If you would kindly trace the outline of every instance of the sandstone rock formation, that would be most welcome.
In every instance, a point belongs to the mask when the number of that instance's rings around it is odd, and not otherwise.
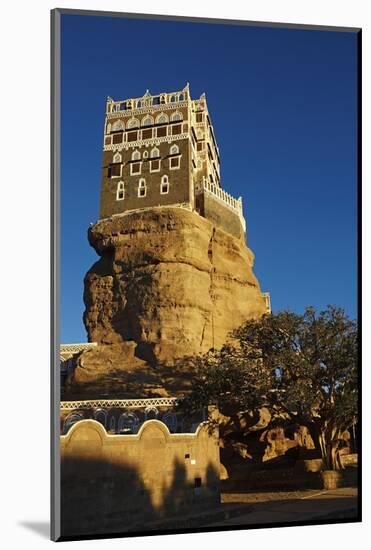
[[[89,229],[89,242],[101,257],[86,274],[84,296],[86,308],[84,318],[89,340],[99,343],[97,349],[82,354],[73,375],[75,385],[86,385],[96,375],[104,386],[103,379],[107,373],[127,373],[132,369],[156,377],[158,388],[165,381],[158,368],[173,367],[183,358],[208,351],[211,347],[221,347],[231,331],[250,318],[255,318],[266,312],[266,305],[257,280],[252,271],[254,255],[244,242],[217,228],[208,220],[187,209],[162,207],[101,220]],[[68,387],[73,388],[72,378]]]
[[[86,275],[84,297],[86,308],[84,319],[90,340],[103,344],[109,344],[131,340],[138,344],[137,355],[171,364],[177,358],[204,351],[223,345],[229,332],[249,318],[260,316],[267,310],[257,280],[252,271],[254,255],[242,241],[213,226],[211,222],[194,213],[178,208],[159,208],[100,221],[89,230],[89,241],[101,258]]]

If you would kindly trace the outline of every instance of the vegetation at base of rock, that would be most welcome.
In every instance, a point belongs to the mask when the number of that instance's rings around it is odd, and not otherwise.
[[[241,411],[255,410],[264,407],[269,409],[274,419],[290,420],[307,427],[317,448],[321,451],[324,468],[337,470],[342,468],[339,454],[342,433],[356,423],[358,394],[357,373],[357,323],[349,319],[341,308],[330,306],[317,314],[314,308],[308,307],[302,315],[287,311],[264,316],[258,320],[249,320],[233,333],[234,342],[226,344],[219,350],[214,349],[197,358],[192,384],[192,390],[182,405],[187,409],[198,409],[209,404],[214,404],[222,411],[234,409]]]

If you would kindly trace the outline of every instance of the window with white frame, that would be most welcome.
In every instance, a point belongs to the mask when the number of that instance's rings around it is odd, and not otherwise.
[[[169,192],[169,180],[167,175],[163,175],[161,179],[160,192],[162,194],[168,194]]]
[[[158,157],[158,159],[151,159],[150,162],[150,172],[159,172],[161,167],[161,161]]]
[[[138,197],[142,198],[146,196],[146,189],[147,191],[145,179],[144,180],[143,178],[139,180],[138,189]]]
[[[181,168],[180,167],[180,156],[178,156],[170,158],[170,169],[172,170]]]
[[[121,181],[119,183],[118,181],[116,196],[116,200],[124,200],[125,198],[125,190],[124,183],[125,182]]]
[[[129,119],[127,126],[128,129],[137,128],[139,127],[139,121],[137,119],[133,118]]]
[[[171,116],[171,121],[179,121],[183,120],[183,118],[182,114],[178,111],[174,112]]]
[[[136,160],[140,160],[141,158],[140,152],[136,150],[132,153],[131,159],[135,161]]]
[[[134,162],[130,164],[130,175],[136,175],[141,174],[141,162]]]
[[[116,152],[113,157],[113,163],[121,163],[122,161],[122,157],[120,153],[118,152]]]
[[[170,155],[172,155],[169,160],[169,165],[171,170],[180,168],[180,160],[179,147],[175,144],[171,146],[170,151]]]
[[[160,113],[156,118],[156,124],[163,124],[168,123],[169,120],[167,115],[163,113]]]
[[[141,125],[142,127],[149,126],[153,125],[154,124],[154,120],[152,116],[148,115],[142,119]]]
[[[158,148],[156,147],[151,150],[151,155],[150,153],[151,158],[158,158],[160,156],[160,152]]]
[[[114,132],[118,131],[122,131],[125,129],[124,124],[122,120],[117,120],[112,124],[111,131]]]

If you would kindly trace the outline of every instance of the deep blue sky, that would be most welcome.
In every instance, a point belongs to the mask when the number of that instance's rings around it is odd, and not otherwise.
[[[83,321],[83,279],[86,272],[98,258],[87,242],[87,227],[98,219],[101,159],[106,96],[120,99],[142,96],[147,88],[153,93],[180,90],[188,81],[193,99],[205,92],[221,155],[221,185],[234,196],[243,195],[248,243],[256,257],[254,271],[263,290],[271,293],[273,311],[284,309],[302,312],[308,304],[322,309],[328,304],[338,304],[352,317],[356,317],[357,280],[356,269],[356,158],[356,93],[356,35],[352,33],[177,22],[103,17],[62,15],[62,75],[61,282],[61,343],[87,341]]]

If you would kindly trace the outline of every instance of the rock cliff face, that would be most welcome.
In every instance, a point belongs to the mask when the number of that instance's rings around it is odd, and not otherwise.
[[[257,317],[266,312],[265,302],[252,269],[254,256],[244,242],[215,227],[211,222],[195,213],[179,208],[155,208],[150,210],[102,220],[89,229],[89,242],[101,257],[86,274],[84,285],[84,299],[86,307],[84,318],[89,340],[98,343],[98,348],[82,354],[78,360],[78,365],[68,382],[68,393],[93,398],[128,394],[128,389],[133,381],[132,396],[178,394],[190,374],[184,366],[182,358],[207,351],[224,343],[230,332],[248,319]]]
[[[205,351],[223,345],[229,332],[243,323],[246,319],[259,316],[267,310],[257,280],[252,271],[254,255],[242,241],[213,226],[211,222],[192,212],[177,208],[160,208],[100,221],[89,230],[89,241],[101,258],[86,275],[84,297],[86,308],[84,319],[90,340],[104,345],[127,341],[137,342],[136,355],[147,360],[170,364],[177,358]]]

